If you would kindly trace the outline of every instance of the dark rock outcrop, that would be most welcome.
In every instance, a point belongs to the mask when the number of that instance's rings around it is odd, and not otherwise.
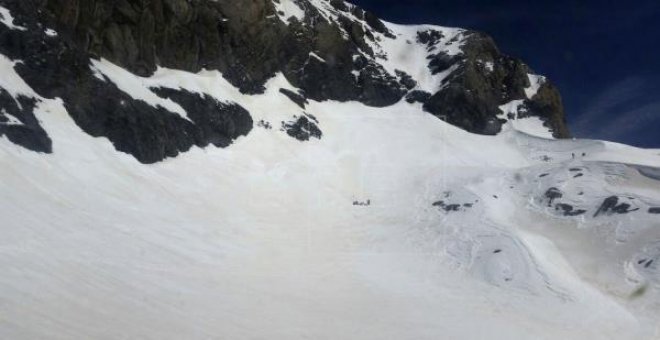
[[[502,54],[489,36],[475,32],[467,32],[463,49],[463,54],[450,56],[440,52],[430,57],[429,66],[433,73],[447,72],[452,66],[456,68],[445,81],[445,86],[426,101],[424,105],[425,110],[452,124],[471,132],[490,135],[499,133],[505,120],[496,117],[502,113],[498,107],[514,100],[523,100],[524,104],[517,118],[532,116],[540,117],[557,138],[565,138],[570,136],[566,123],[561,98],[557,89],[547,80],[541,85],[537,93],[531,99],[526,96],[525,89],[531,86],[528,74],[533,73],[531,69],[519,60]],[[438,32],[434,33],[428,31],[418,35],[418,41],[428,44],[431,48],[437,44],[442,35]]]
[[[638,208],[632,208],[631,204],[625,203],[619,203],[619,197],[615,196],[610,196],[605,199],[599,208],[594,215],[594,217],[601,215],[625,214],[639,210]]]
[[[546,127],[550,128],[555,138],[570,138],[570,132],[567,123],[560,94],[554,85],[546,81],[540,88],[536,95],[530,100],[525,100],[526,111],[519,115],[522,117],[529,116],[535,116],[541,118],[544,122]]]
[[[548,200],[548,207],[551,207],[553,203],[555,200],[563,197],[563,193],[558,189],[554,187],[552,187],[547,190],[544,195]]]
[[[52,153],[52,142],[48,135],[34,115],[34,110],[37,103],[36,99],[30,97],[19,95],[15,98],[7,91],[0,87],[0,136],[5,136],[14,143],[33,151],[45,153]]]
[[[294,92],[286,89],[280,89],[279,92],[284,95],[292,101],[303,109],[305,109],[306,105],[308,102],[303,95]]]
[[[317,125],[318,121],[312,116],[307,115],[305,116],[297,117],[296,121],[290,122],[282,122],[282,129],[290,136],[300,141],[307,141],[312,138],[321,139],[322,137],[322,132]]]
[[[414,90],[414,91],[409,92],[407,96],[406,97],[406,101],[409,103],[424,103],[428,101],[431,97],[431,94],[428,92],[418,90]]]
[[[453,203],[449,203],[442,200],[433,203],[432,206],[437,207],[444,211],[448,213],[453,212],[463,211],[467,209],[474,207],[474,203],[465,203],[461,204]]]
[[[567,204],[556,204],[555,209],[562,212],[564,216],[577,216],[582,215],[586,213],[586,210],[582,209],[574,209],[576,208],[571,205]]]
[[[212,144],[218,147],[228,147],[233,141],[241,136],[246,136],[252,129],[253,125],[253,121],[248,111],[242,107],[234,103],[222,103],[206,94],[195,94],[182,89],[158,88],[153,88],[153,92],[164,98],[170,99],[182,106],[184,110],[188,113],[188,118],[194,123],[195,129],[195,144],[202,147]]]

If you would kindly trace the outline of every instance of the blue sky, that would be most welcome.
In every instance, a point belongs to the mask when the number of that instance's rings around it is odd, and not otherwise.
[[[400,23],[427,23],[468,28],[483,31],[494,37],[503,52],[522,59],[537,72],[548,76],[561,90],[572,132],[575,137],[605,139],[643,147],[660,148],[660,1],[626,1],[590,0],[576,1],[554,0],[523,1],[451,0],[356,0],[352,2],[369,10],[389,21]]]

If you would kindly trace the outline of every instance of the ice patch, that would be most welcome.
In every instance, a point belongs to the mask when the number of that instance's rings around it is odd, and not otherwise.
[[[321,57],[317,54],[313,52],[311,52],[310,51],[309,56],[314,58],[324,63],[326,63],[326,60]]]
[[[272,2],[274,3],[277,14],[283,22],[288,23],[289,18],[293,17],[302,22],[305,17],[305,13],[303,9],[296,3],[296,0],[276,0]]]
[[[10,29],[23,31],[27,30],[27,28],[22,26],[16,25],[14,23],[14,19],[9,10],[4,7],[0,6],[0,23],[4,24],[6,26]]]
[[[538,92],[541,86],[546,82],[546,78],[543,76],[528,74],[528,78],[530,83],[529,87],[525,88],[525,92],[528,99],[532,99]]]
[[[491,61],[489,61],[484,64],[485,69],[489,72],[493,72],[494,70],[494,63]]]
[[[21,61],[12,61],[0,53],[0,74],[2,75],[0,78],[0,87],[9,92],[12,97],[16,98],[20,95],[24,95],[30,97],[39,97],[33,90],[16,72],[14,66]]]

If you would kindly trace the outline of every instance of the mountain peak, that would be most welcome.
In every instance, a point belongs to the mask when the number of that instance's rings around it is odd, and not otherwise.
[[[424,110],[445,121],[473,133],[493,135],[499,133],[507,122],[536,116],[546,130],[556,137],[568,137],[560,95],[547,79],[536,75],[523,63],[500,52],[491,38],[482,33],[467,30],[428,25],[405,26],[384,22],[371,13],[349,3],[338,0],[257,0],[248,2],[195,0],[109,1],[48,0],[43,1],[10,2],[5,5],[29,30],[5,29],[5,36],[13,36],[17,44],[2,46],[2,53],[22,61],[18,71],[39,94],[46,97],[57,94],[71,110],[77,123],[90,134],[107,137],[122,151],[128,152],[146,162],[158,161],[186,150],[192,145],[207,145],[214,138],[204,135],[195,141],[180,123],[158,124],[156,114],[139,122],[122,121],[114,128],[98,122],[117,119],[116,108],[92,118],[87,113],[97,92],[108,92],[107,97],[124,97],[123,102],[131,101],[130,95],[120,94],[112,82],[103,82],[89,60],[105,59],[141,77],[151,77],[159,67],[195,73],[216,70],[231,84],[247,96],[264,93],[266,83],[280,72],[303,100],[326,101],[357,101],[369,106],[384,107],[404,100],[412,105],[421,105]],[[48,77],[43,77],[43,59],[53,66]],[[168,141],[173,129],[185,143]],[[48,35],[39,27],[52,27],[59,35]],[[139,132],[128,137],[123,131],[130,126]],[[35,54],[36,46],[44,43],[49,47]],[[170,145],[164,148],[147,140],[156,140]],[[68,82],[72,77],[80,81],[74,88]],[[238,130],[248,133],[250,127],[244,126]],[[133,110],[128,105],[119,111]],[[236,137],[230,132],[228,141]]]

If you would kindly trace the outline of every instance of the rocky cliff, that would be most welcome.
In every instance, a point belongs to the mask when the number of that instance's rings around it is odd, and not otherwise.
[[[569,137],[559,92],[547,79],[536,75],[521,61],[501,53],[491,38],[479,32],[430,26],[401,26],[385,23],[367,11],[339,0],[1,0],[0,5],[7,9],[0,30],[0,52],[37,96],[12,96],[10,88],[0,87],[0,107],[23,124],[0,126],[0,135],[6,135],[14,142],[36,151],[52,152],[47,134],[33,117],[30,102],[43,98],[61,98],[69,114],[84,131],[93,136],[109,138],[118,150],[131,154],[143,163],[153,163],[189,150],[193,146],[229,146],[233,140],[250,132],[254,124],[248,111],[236,103],[181,89],[152,88],[153,95],[176,103],[186,111],[186,118],[162,106],[150,105],[123,90],[94,67],[94,60],[107,60],[141,77],[149,77],[160,68],[181,70],[194,73],[214,69],[246,96],[264,93],[266,82],[281,73],[297,91],[288,95],[304,105],[304,101],[358,101],[369,106],[388,106],[404,100],[456,126],[477,134],[497,134],[508,120],[532,116],[539,117],[555,137]],[[519,103],[512,112],[501,107],[515,101]]]

